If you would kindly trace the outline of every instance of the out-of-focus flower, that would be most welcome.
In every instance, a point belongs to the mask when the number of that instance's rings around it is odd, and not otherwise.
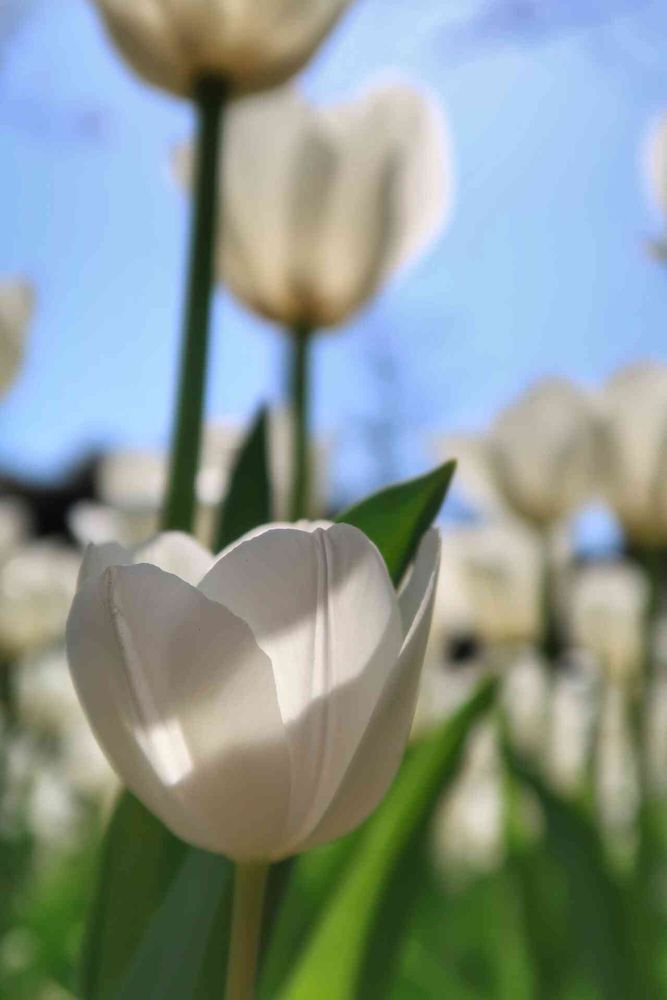
[[[349,4],[348,0],[167,0],[95,0],[122,55],[135,71],[153,85],[184,96],[192,96],[199,81],[209,77],[219,78],[236,90],[255,90],[277,85],[290,77],[305,64]]]
[[[0,568],[0,648],[4,656],[14,659],[55,642],[63,635],[68,612],[75,591],[80,558],[76,552],[63,544],[49,540],[30,543],[6,560]]]
[[[506,714],[513,743],[524,753],[537,757],[542,752],[545,738],[545,727],[549,703],[549,680],[545,664],[531,651],[517,659],[504,673],[502,692],[503,707]]]
[[[571,634],[574,643],[592,654],[599,665],[617,680],[629,679],[640,670],[643,650],[643,628],[649,593],[646,579],[638,569],[626,563],[607,563],[587,566],[578,571],[572,582],[570,622]]]
[[[224,150],[221,241],[218,255],[220,279],[253,311],[281,325],[309,330],[340,325],[371,298],[391,275],[423,251],[440,232],[450,201],[451,169],[440,112],[432,100],[407,85],[395,84],[376,88],[353,102],[329,108],[314,108],[291,86],[237,103],[228,114]],[[190,152],[177,154],[177,175],[187,182],[191,172]],[[272,156],[264,155],[268,144]]]
[[[143,543],[157,532],[168,472],[168,457],[165,452],[125,449],[108,454],[100,463],[97,487],[102,502],[82,501],[73,506],[69,516],[70,529],[81,546],[114,541],[131,547]],[[212,538],[219,505],[226,491],[235,458],[243,439],[243,428],[239,423],[218,421],[206,424],[196,487],[199,506],[196,530],[197,537],[205,544]],[[290,413],[286,409],[274,408],[269,417],[269,459],[273,493],[273,515],[278,520],[286,519],[292,476],[291,442],[292,438]],[[319,435],[311,444],[311,465],[313,473],[312,514],[318,513],[324,501],[328,471],[329,441]]]
[[[627,698],[618,684],[606,685],[600,709],[600,718],[597,759],[596,789],[600,814],[603,824],[612,830],[631,834],[639,803],[639,791],[637,761],[634,754],[628,727]]]
[[[546,763],[548,772],[556,785],[565,791],[573,792],[579,789],[584,778],[586,766],[590,755],[594,716],[596,709],[596,690],[599,683],[599,674],[595,668],[584,662],[574,662],[568,671],[557,673],[551,690],[549,718],[545,719],[545,735],[544,744],[547,756]]]
[[[437,815],[434,830],[435,861],[442,870],[459,877],[482,871],[489,871],[496,867],[502,854],[502,825],[503,803],[499,759],[493,728],[483,727],[469,741],[465,765],[453,792],[444,799]]]
[[[600,451],[600,470],[605,496],[628,537],[637,544],[651,546],[667,543],[667,364],[657,363],[636,363],[619,371],[607,382],[602,394],[602,408],[603,418]]]
[[[187,535],[164,534],[134,557],[115,544],[88,550],[67,628],[68,655],[77,690],[101,746],[129,788],[177,834],[193,844],[243,860],[280,858],[340,836],[360,823],[376,807],[396,772],[409,733],[431,617],[440,548],[438,532],[430,531],[421,543],[412,571],[397,598],[380,553],[363,533],[349,525],[305,524],[293,527],[266,526],[231,546],[216,559]]]
[[[17,497],[8,496],[0,498],[0,562],[2,562],[28,539],[32,526],[32,520],[27,505]]]
[[[598,426],[595,405],[586,393],[564,378],[551,378],[540,381],[499,414],[487,435],[480,437],[459,437],[446,439],[446,450],[460,458],[461,481],[474,503],[478,501],[483,508],[504,509],[540,529],[552,526],[570,515],[592,495],[596,482],[596,450],[598,442]]]
[[[28,327],[34,310],[34,292],[31,285],[25,281],[19,279],[0,281],[0,396],[3,396],[15,380],[23,360]]]
[[[667,218],[667,114],[663,113],[652,122],[641,151],[641,166],[645,181],[648,195],[663,218],[663,226]],[[667,251],[667,247],[664,236],[661,240],[650,241],[649,248],[659,257],[664,258]]]
[[[511,522],[495,522],[489,524],[466,526],[445,534],[444,547],[457,552],[453,557],[459,559],[472,617],[473,631],[490,647],[525,645],[537,641],[541,626],[541,549],[533,534],[518,524]]]

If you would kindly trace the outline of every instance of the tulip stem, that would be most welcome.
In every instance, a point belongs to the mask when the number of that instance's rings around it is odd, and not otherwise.
[[[260,863],[238,863],[235,868],[231,934],[230,940],[225,1000],[253,1000],[255,993],[255,984],[265,895],[269,865]]]
[[[214,267],[219,185],[218,176],[226,86],[221,79],[207,78],[201,80],[195,91],[198,126],[196,149],[196,172],[193,196],[188,284],[185,308],[177,406],[172,436],[169,478],[161,525],[166,530],[192,531],[196,512],[196,482],[202,433]]]
[[[297,521],[308,516],[310,512],[310,452],[309,441],[310,375],[309,368],[311,337],[311,330],[300,326],[294,328],[291,339],[292,345],[292,352],[290,378],[290,388],[292,439],[292,484],[289,513],[290,520]]]

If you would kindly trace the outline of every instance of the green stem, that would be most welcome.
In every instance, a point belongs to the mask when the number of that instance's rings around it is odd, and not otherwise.
[[[17,722],[17,710],[14,680],[14,666],[10,660],[0,659],[0,719],[5,735],[14,728]]]
[[[642,804],[645,808],[650,792],[650,759],[648,714],[654,691],[656,664],[655,651],[656,629],[661,609],[663,593],[663,568],[664,552],[658,548],[652,548],[642,552],[642,564],[648,584],[648,597],[643,626],[643,657],[642,670],[631,695],[630,713],[636,754]]]
[[[292,431],[292,482],[289,511],[290,520],[295,521],[308,517],[310,510],[310,463],[309,434],[310,385],[309,358],[311,339],[311,330],[301,327],[296,327],[291,334],[292,352],[290,378],[290,392]]]
[[[255,985],[266,885],[269,866],[261,863],[251,864],[238,863],[235,868],[232,919],[225,1000],[253,1000],[255,993]]]
[[[202,79],[196,90],[195,99],[198,121],[196,160],[187,299],[186,299],[178,397],[171,447],[170,470],[162,521],[163,529],[192,532],[196,510],[196,480],[202,434],[211,306],[213,292],[216,228],[218,209],[220,148],[226,87],[220,79]]]

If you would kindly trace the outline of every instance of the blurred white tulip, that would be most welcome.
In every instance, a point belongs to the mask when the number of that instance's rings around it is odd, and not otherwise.
[[[27,504],[18,497],[7,496],[0,498],[0,563],[4,560],[18,548],[26,542],[30,535],[32,527],[32,519]]]
[[[562,378],[548,378],[538,382],[500,413],[485,436],[460,436],[446,438],[443,446],[460,460],[461,484],[481,509],[494,509],[510,512],[534,526],[543,529],[554,525],[571,515],[592,496],[596,483],[596,451],[598,444],[598,422],[595,404],[591,397],[572,383]]]
[[[549,709],[550,683],[547,666],[531,651],[521,656],[504,672],[502,692],[503,707],[506,714],[513,743],[522,752],[537,758],[542,754],[545,737],[545,725]]]
[[[545,736],[543,741],[546,752],[546,765],[551,778],[558,787],[567,793],[579,791],[585,777],[594,735],[594,721],[597,710],[599,674],[593,666],[582,661],[573,663],[567,671],[556,673],[550,694],[549,717],[545,722]]]
[[[647,579],[637,568],[627,563],[605,563],[582,567],[572,579],[570,599],[570,622],[571,638],[575,645],[590,652],[602,668],[618,681],[630,680],[641,670],[643,650],[643,631],[649,596]]]
[[[538,641],[541,628],[541,592],[542,558],[541,548],[533,533],[516,523],[510,521],[460,527],[444,533],[443,547],[452,559],[458,559],[469,605],[474,632],[490,647],[526,645]]]
[[[603,417],[600,456],[602,484],[607,499],[628,537],[639,545],[653,546],[667,543],[667,364],[645,362],[631,365],[618,371],[607,383],[602,394],[602,411]]]
[[[165,452],[133,449],[120,449],[105,456],[100,464],[97,485],[100,502],[82,501],[74,505],[69,514],[69,526],[74,536],[82,546],[114,541],[130,547],[143,543],[156,533],[167,479],[168,457]],[[204,544],[212,538],[220,502],[226,491],[237,452],[244,439],[244,428],[240,423],[229,421],[212,421],[205,426],[197,486],[199,506],[196,529],[197,536]],[[286,520],[292,479],[291,438],[291,420],[289,411],[276,406],[269,414],[269,458],[273,495],[273,515],[276,520]],[[313,516],[321,511],[326,498],[330,442],[325,436],[317,435],[311,444],[312,490],[311,500]]]
[[[220,78],[235,90],[253,90],[273,86],[289,78],[305,64],[349,4],[348,0],[193,0],[94,0],[120,52],[133,69],[151,84],[181,95],[191,95],[202,78]]]
[[[4,395],[14,381],[20,369],[23,360],[28,327],[33,314],[35,297],[32,286],[24,280],[17,279],[0,281],[0,396]]]
[[[451,165],[441,112],[432,99],[409,86],[399,83],[377,87],[355,101],[328,108],[314,108],[291,86],[236,103],[229,113],[225,131],[221,239],[218,258],[220,278],[243,303],[259,314],[286,327],[313,329],[340,325],[368,301],[393,274],[424,251],[440,232],[451,201]],[[176,157],[176,174],[187,184],[191,173],[191,153],[184,149]]]
[[[291,527],[266,526],[229,547],[216,559],[187,535],[164,534],[134,556],[115,544],[88,549],[67,628],[68,658],[79,696],[101,746],[128,787],[177,834],[189,842],[243,861],[281,858],[335,838],[360,824],[379,803],[396,771],[410,730],[433,605],[440,548],[438,532],[430,531],[422,542],[412,571],[397,597],[379,552],[363,533],[350,526],[307,524]]]
[[[0,649],[5,657],[15,659],[57,641],[63,635],[68,612],[75,592],[80,559],[76,551],[56,541],[43,540],[30,543],[10,557],[0,568]]]
[[[667,222],[667,114],[663,112],[652,122],[641,148],[641,169],[649,198],[662,218],[662,225],[664,230]],[[658,240],[652,240],[649,244],[649,248],[660,257],[664,257],[667,250],[664,236]]]

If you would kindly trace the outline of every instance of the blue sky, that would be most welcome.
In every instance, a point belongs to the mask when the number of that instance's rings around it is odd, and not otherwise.
[[[317,426],[333,432],[339,444],[334,479],[340,494],[373,487],[391,462],[394,474],[410,474],[427,464],[426,431],[482,427],[499,407],[536,376],[559,372],[594,385],[625,361],[667,355],[667,272],[646,256],[643,240],[659,231],[638,171],[638,150],[650,119],[667,103],[667,16],[658,3],[609,1],[602,16],[572,18],[576,4],[544,0],[545,16],[517,35],[501,0],[481,35],[470,30],[469,15],[482,5],[469,0],[359,1],[304,76],[304,87],[318,101],[347,95],[388,70],[427,83],[441,99],[453,138],[457,197],[451,223],[438,245],[399,283],[393,285],[347,329],[321,337],[317,350]],[[34,278],[41,298],[24,375],[4,404],[0,427],[0,462],[37,475],[53,474],[91,445],[158,444],[167,438],[175,376],[187,217],[186,204],[169,177],[168,150],[191,132],[190,108],[142,85],[117,59],[86,0],[37,0],[0,66],[0,273],[25,272]],[[281,397],[282,335],[222,296],[218,299],[208,411],[211,416],[248,416],[260,399]],[[376,420],[401,423],[388,455],[377,456],[368,432]]]

